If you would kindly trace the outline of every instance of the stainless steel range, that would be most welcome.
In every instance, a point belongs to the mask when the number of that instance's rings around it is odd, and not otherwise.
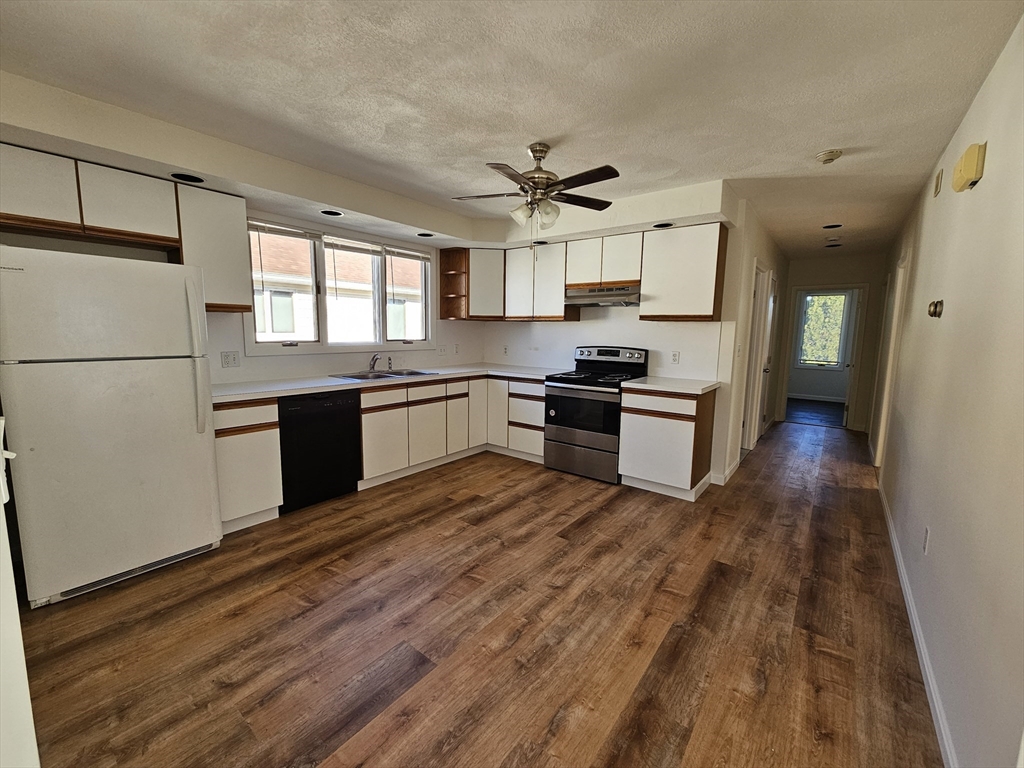
[[[643,349],[616,347],[577,347],[575,353],[576,367],[574,371],[546,376],[545,385],[545,431],[544,464],[548,467],[612,483],[619,483],[618,463],[621,393],[621,382],[646,376],[648,351]]]

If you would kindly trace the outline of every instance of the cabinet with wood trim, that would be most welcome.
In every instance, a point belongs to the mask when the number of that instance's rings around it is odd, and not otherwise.
[[[602,286],[609,287],[635,284],[641,280],[641,269],[642,251],[644,234],[639,232],[603,237],[602,269],[601,280]]]
[[[7,144],[0,144],[0,222],[5,225],[40,226],[56,230],[81,233],[82,226],[75,161],[69,158],[35,151]]]
[[[219,496],[222,522],[233,521],[263,512],[269,514],[265,517],[275,517],[278,506],[283,503],[280,442],[277,402],[275,398],[215,404],[213,416]]]
[[[469,414],[470,406],[469,381],[456,379],[447,381],[447,453],[452,454],[467,449],[469,445]]]
[[[181,235],[181,259],[187,265],[200,267],[203,271],[207,311],[234,312],[251,312],[253,308],[253,287],[246,213],[246,201],[242,198],[178,183],[177,190]]]
[[[518,248],[505,251],[505,320],[532,320],[534,315],[534,256],[531,248]]]
[[[446,395],[446,385],[444,381],[420,384],[411,384],[408,388],[408,467],[445,456],[447,452],[446,427],[447,420]]]
[[[89,163],[77,162],[83,224],[87,233],[104,234],[128,233],[137,236],[144,235],[156,243],[177,244],[179,237],[178,217],[175,184],[173,182]]]
[[[544,440],[544,409],[545,405],[544,388],[542,383],[510,381],[508,400],[508,448],[540,456],[543,456]]]
[[[487,403],[487,443],[503,447],[508,447],[508,430],[509,384],[507,380],[495,378],[487,378],[487,385],[488,396]]]
[[[361,391],[363,480],[369,479],[409,467],[409,429],[407,391],[406,386],[396,387],[380,387]]]
[[[486,377],[480,376],[475,378],[471,378],[468,383],[469,396],[468,401],[468,447],[475,447],[486,444],[488,440],[488,381]]]
[[[602,255],[602,237],[581,240],[571,241],[566,244],[566,271],[565,280],[567,288],[582,288],[599,287],[601,283]]]
[[[716,391],[712,391],[697,395],[623,387],[619,449],[619,470],[624,483],[693,500],[704,490],[710,473],[712,437]]]
[[[504,250],[486,249],[470,249],[468,260],[468,319],[479,320],[500,320],[504,319],[505,254]]]
[[[533,273],[533,316],[535,320],[565,320],[567,309],[576,315],[574,319],[578,319],[578,307],[566,307],[565,303],[566,243],[556,243],[544,245],[535,246],[535,263]]]
[[[643,251],[639,319],[658,321],[721,321],[721,315],[728,231],[723,223],[707,224],[645,232],[643,236]]]

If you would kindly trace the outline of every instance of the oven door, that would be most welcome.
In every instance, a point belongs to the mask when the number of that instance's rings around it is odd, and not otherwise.
[[[565,387],[549,386],[545,387],[545,439],[552,441],[617,453],[620,427],[620,395],[618,391],[598,391]]]

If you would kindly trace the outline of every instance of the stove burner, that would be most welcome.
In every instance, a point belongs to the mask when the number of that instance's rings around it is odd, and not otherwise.
[[[635,377],[634,375],[630,374],[611,374],[603,377],[599,379],[599,381],[608,382],[613,382],[629,380]]]
[[[554,377],[559,378],[586,378],[588,374],[581,372],[567,372],[565,373],[558,374]]]

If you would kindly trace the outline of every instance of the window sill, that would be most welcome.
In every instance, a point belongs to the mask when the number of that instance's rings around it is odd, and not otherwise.
[[[394,342],[363,344],[338,344],[332,345],[319,342],[300,342],[295,346],[284,346],[280,343],[268,342],[254,342],[247,333],[245,340],[245,357],[304,355],[366,353],[392,353],[406,351],[435,350],[436,346],[432,340],[418,341],[408,343]]]

